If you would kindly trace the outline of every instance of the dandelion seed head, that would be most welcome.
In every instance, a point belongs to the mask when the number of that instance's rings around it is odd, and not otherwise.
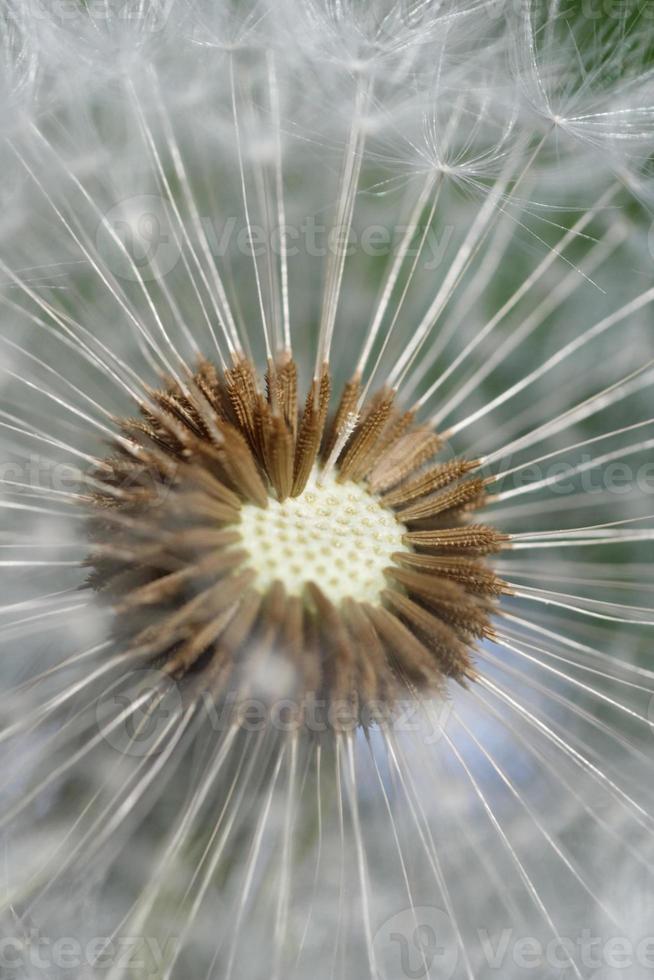
[[[642,927],[630,904],[652,905],[652,568],[652,251],[648,236],[654,127],[649,22],[540,0],[509,4],[472,0],[209,0],[47,5],[0,0],[10,30],[0,34],[2,114],[0,250],[0,519],[2,724],[5,860],[2,881],[11,936],[65,936],[148,936],[153,976],[397,980],[408,975],[521,980],[521,939],[542,945],[537,976],[591,974],[576,941],[587,930],[637,941]],[[108,980],[122,980],[131,971],[112,961]]]
[[[383,702],[392,710],[398,692],[406,683],[416,690],[441,691],[448,676],[465,684],[475,676],[472,658],[474,639],[491,635],[490,612],[504,585],[480,557],[501,549],[507,538],[469,517],[485,500],[484,480],[467,476],[478,467],[478,461],[434,461],[441,444],[436,434],[393,407],[394,398],[384,390],[354,413],[360,385],[354,380],[345,389],[328,424],[330,377],[326,372],[311,386],[304,409],[298,409],[296,364],[288,359],[269,368],[266,398],[259,389],[254,366],[241,354],[222,379],[210,362],[202,362],[187,391],[172,380],[166,389],[152,391],[138,418],[122,421],[115,457],[108,457],[95,473],[97,513],[91,523],[91,583],[115,607],[117,635],[141,657],[183,681],[199,677],[219,700],[249,665],[284,655],[304,698],[348,701],[360,719],[371,702]],[[247,668],[248,686],[260,669]]]

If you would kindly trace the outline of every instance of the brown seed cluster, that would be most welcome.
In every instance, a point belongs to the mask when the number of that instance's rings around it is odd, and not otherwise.
[[[112,453],[93,475],[97,482],[91,526],[90,584],[114,607],[117,640],[134,655],[135,662],[154,664],[193,691],[201,690],[219,701],[229,693],[251,694],[253,677],[289,676],[299,717],[310,703],[340,703],[354,720],[361,720],[368,704],[391,706],[407,694],[440,690],[448,677],[464,684],[475,678],[474,642],[491,634],[490,616],[505,587],[483,558],[503,547],[506,538],[490,527],[472,522],[472,514],[485,500],[485,481],[475,474],[479,463],[458,459],[439,463],[440,437],[396,406],[392,392],[381,390],[358,412],[361,387],[356,379],[347,384],[329,421],[331,382],[327,368],[312,384],[302,408],[298,404],[297,367],[290,357],[269,366],[263,391],[252,362],[240,355],[223,375],[205,360],[182,383],[171,381],[150,393],[137,418],[122,419]],[[346,597],[333,602],[316,581],[307,580],[301,592],[289,592],[278,579],[262,589],[257,583],[258,556],[247,549],[240,530],[242,509],[256,507],[265,515],[276,502],[300,496],[327,464],[339,485],[354,484],[392,516],[403,544],[383,569],[386,582],[375,602]]]

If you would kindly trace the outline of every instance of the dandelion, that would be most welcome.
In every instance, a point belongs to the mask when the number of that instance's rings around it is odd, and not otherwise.
[[[553,3],[482,0],[335,0],[41,4],[2,4],[0,282],[3,689],[2,965],[9,976],[276,978],[648,977],[654,968],[651,750],[654,685],[648,645],[652,608],[652,247],[648,226],[654,102],[648,10],[643,6],[573,15]]]

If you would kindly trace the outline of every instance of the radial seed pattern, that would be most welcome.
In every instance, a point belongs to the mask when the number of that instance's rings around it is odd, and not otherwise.
[[[185,380],[151,391],[139,418],[121,420],[113,454],[94,475],[99,484],[92,522],[91,582],[115,608],[117,638],[139,658],[220,699],[248,676],[247,665],[282,656],[292,669],[298,703],[345,701],[359,720],[365,704],[393,705],[405,690],[434,692],[448,676],[462,683],[474,679],[473,642],[492,633],[490,616],[505,586],[481,557],[502,548],[507,539],[486,525],[470,523],[470,515],[485,501],[485,484],[474,461],[438,462],[439,436],[395,408],[392,393],[383,390],[361,407],[356,379],[346,386],[331,422],[327,424],[331,383],[327,371],[311,385],[303,411],[297,408],[297,370],[291,359],[268,368],[266,395],[261,392],[253,365],[241,356],[223,377],[206,361]]]

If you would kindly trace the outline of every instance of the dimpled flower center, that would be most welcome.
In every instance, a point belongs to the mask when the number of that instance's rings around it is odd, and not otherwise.
[[[363,602],[378,602],[381,591],[388,585],[382,570],[390,564],[392,553],[409,550],[402,540],[407,529],[363,487],[351,482],[338,483],[331,473],[320,480],[316,470],[301,495],[281,502],[271,499],[266,510],[249,503],[242,507],[240,532],[257,574],[255,586],[263,592],[276,580],[281,581],[289,594],[300,595],[307,582],[314,582],[335,605],[346,597]]]

